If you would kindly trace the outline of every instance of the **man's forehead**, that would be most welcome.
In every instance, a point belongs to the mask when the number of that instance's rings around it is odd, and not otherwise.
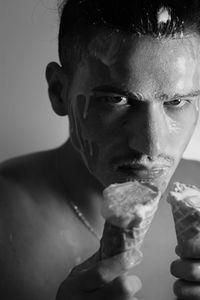
[[[95,58],[91,60],[94,64],[92,71],[92,81],[97,86],[95,82],[94,74],[98,74],[98,81],[101,81],[101,85],[108,84],[125,88],[133,92],[148,91],[153,94],[161,95],[166,93],[170,97],[176,94],[188,94],[199,89],[199,71],[198,65],[200,65],[199,55],[200,37],[189,34],[180,39],[157,39],[147,36],[140,38],[117,32],[109,31],[111,32],[103,32],[97,35],[92,41],[89,46],[89,56]]]
[[[161,68],[171,67],[175,66],[182,74],[190,64],[195,65],[200,65],[200,37],[194,34],[189,33],[181,38],[167,38],[157,39],[148,35],[140,38],[133,35],[129,35],[119,32],[112,32],[104,32],[96,36],[91,42],[88,47],[89,58],[90,57],[94,58],[109,68],[112,68],[115,64],[122,69],[127,68],[133,68],[139,69],[141,68],[146,69],[158,66],[159,70]]]
[[[186,52],[190,55],[195,59],[199,56],[200,40],[200,36],[195,33],[191,32],[185,32],[185,34],[180,37],[174,38],[170,37],[164,38],[156,38],[149,35],[145,35],[141,37],[139,37],[134,34],[129,34],[122,32],[118,30],[106,30],[97,34],[92,40],[89,44],[88,49],[89,55],[101,60],[106,64],[110,65],[117,59],[120,52],[124,54],[132,54],[136,51],[139,52],[150,53],[155,51],[158,53],[160,49],[160,56],[164,51],[170,54],[180,54],[181,52],[185,54]],[[167,50],[170,49],[170,51]]]

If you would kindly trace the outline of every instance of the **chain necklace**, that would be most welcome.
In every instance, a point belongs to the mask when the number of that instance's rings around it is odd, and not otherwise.
[[[101,240],[101,236],[98,233],[92,226],[88,221],[80,210],[77,205],[74,204],[72,200],[68,200],[68,202],[74,211],[78,218],[90,232],[99,242]],[[56,167],[59,180],[66,191],[66,188],[63,180],[59,171],[59,166],[58,155],[56,155]]]
[[[91,225],[80,210],[77,205],[76,205],[70,200],[68,201],[71,206],[79,219],[80,219],[85,226],[92,234],[96,239],[100,241],[101,237],[97,232]]]

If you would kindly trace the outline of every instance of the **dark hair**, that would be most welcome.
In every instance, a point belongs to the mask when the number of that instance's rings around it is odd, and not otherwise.
[[[148,34],[156,38],[177,37],[182,35],[187,28],[200,33],[200,0],[66,0],[64,1],[60,0],[59,8],[61,19],[60,19],[59,42],[59,53],[60,61],[63,67],[69,74],[73,74],[74,70],[85,51],[89,42],[99,28],[106,28],[128,32],[140,36]],[[158,19],[162,13],[168,13],[168,18],[163,21]]]

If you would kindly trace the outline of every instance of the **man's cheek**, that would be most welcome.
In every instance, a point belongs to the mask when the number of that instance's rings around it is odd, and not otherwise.
[[[183,150],[184,151],[188,144],[192,136],[197,123],[198,117],[199,104],[195,101],[194,103],[186,104],[185,105],[179,113],[174,113],[171,118],[168,118],[168,127],[171,139],[171,142],[174,149],[182,154]]]
[[[70,105],[70,114],[69,112],[70,120],[70,137],[72,142],[75,147],[81,154],[88,168],[89,169],[93,169],[95,167],[95,163],[98,159],[99,155],[99,147],[95,140],[91,138],[85,127],[85,125],[88,113],[90,101],[90,99],[88,99],[83,95],[79,95],[76,100],[76,105]]]

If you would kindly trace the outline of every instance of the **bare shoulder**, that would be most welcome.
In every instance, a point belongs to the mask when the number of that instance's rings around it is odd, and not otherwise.
[[[15,185],[23,187],[29,189],[35,182],[35,186],[39,181],[41,185],[47,183],[51,180],[52,181],[54,174],[54,158],[56,150],[40,152],[19,157],[10,159],[0,164],[0,176],[3,181],[9,185]]]
[[[10,175],[8,174],[10,173],[9,169],[7,174],[7,169],[3,167],[1,171],[0,172],[0,213],[1,225],[3,221],[8,219],[8,214],[12,215],[13,217],[13,212],[17,213],[18,208],[21,209],[22,203],[30,197],[29,193],[25,189],[22,184],[19,184],[19,179],[14,180],[14,174]],[[5,173],[4,175],[4,171],[5,169]]]
[[[42,208],[42,198],[45,203],[45,190],[47,194],[47,186],[44,168],[41,164],[44,164],[43,160],[40,154],[35,154],[12,159],[5,162],[1,163],[0,168],[0,241],[3,241],[4,246],[0,248],[2,258],[9,255],[9,251],[2,253],[3,249],[5,250],[5,246],[10,248],[12,241],[12,245],[15,245],[15,252],[21,247],[23,247],[24,240],[29,239],[29,243],[34,241],[35,235],[37,230],[41,225],[42,219],[40,212]]]
[[[0,216],[4,217],[7,213],[13,216],[17,217],[18,210],[22,214],[27,214],[29,219],[33,219],[29,215],[34,215],[34,211],[40,212],[40,210],[50,211],[52,206],[57,204],[58,210],[61,201],[62,203],[62,195],[55,170],[55,161],[54,159],[56,150],[51,150],[32,154],[11,159],[0,164]],[[15,214],[12,214],[12,210],[14,210]]]
[[[11,159],[0,164],[0,215],[1,223],[5,223],[4,232],[6,227],[7,228],[11,229],[11,225],[16,226],[22,218],[27,221],[26,215],[30,217],[29,215],[33,214],[34,205],[39,204],[44,197],[45,193],[44,191],[47,191],[47,179],[45,176],[45,171],[43,166],[44,162],[44,155],[38,154],[34,154],[30,155],[24,156],[17,158]],[[42,193],[43,197],[40,197]]]
[[[21,236],[16,245],[23,243],[22,239],[27,240],[28,238],[29,244],[34,243],[37,238],[37,231],[41,229],[40,234],[47,226],[48,222],[53,223],[51,213],[52,211],[60,213],[61,209],[58,203],[59,199],[56,189],[56,184],[52,174],[53,174],[53,167],[51,167],[51,154],[48,152],[43,152],[12,159],[8,161],[4,162],[0,165],[0,240],[3,240],[9,243],[9,238]]]
[[[200,161],[194,160],[192,160],[182,159],[174,175],[173,180],[182,182],[186,184],[191,184],[200,187]]]

